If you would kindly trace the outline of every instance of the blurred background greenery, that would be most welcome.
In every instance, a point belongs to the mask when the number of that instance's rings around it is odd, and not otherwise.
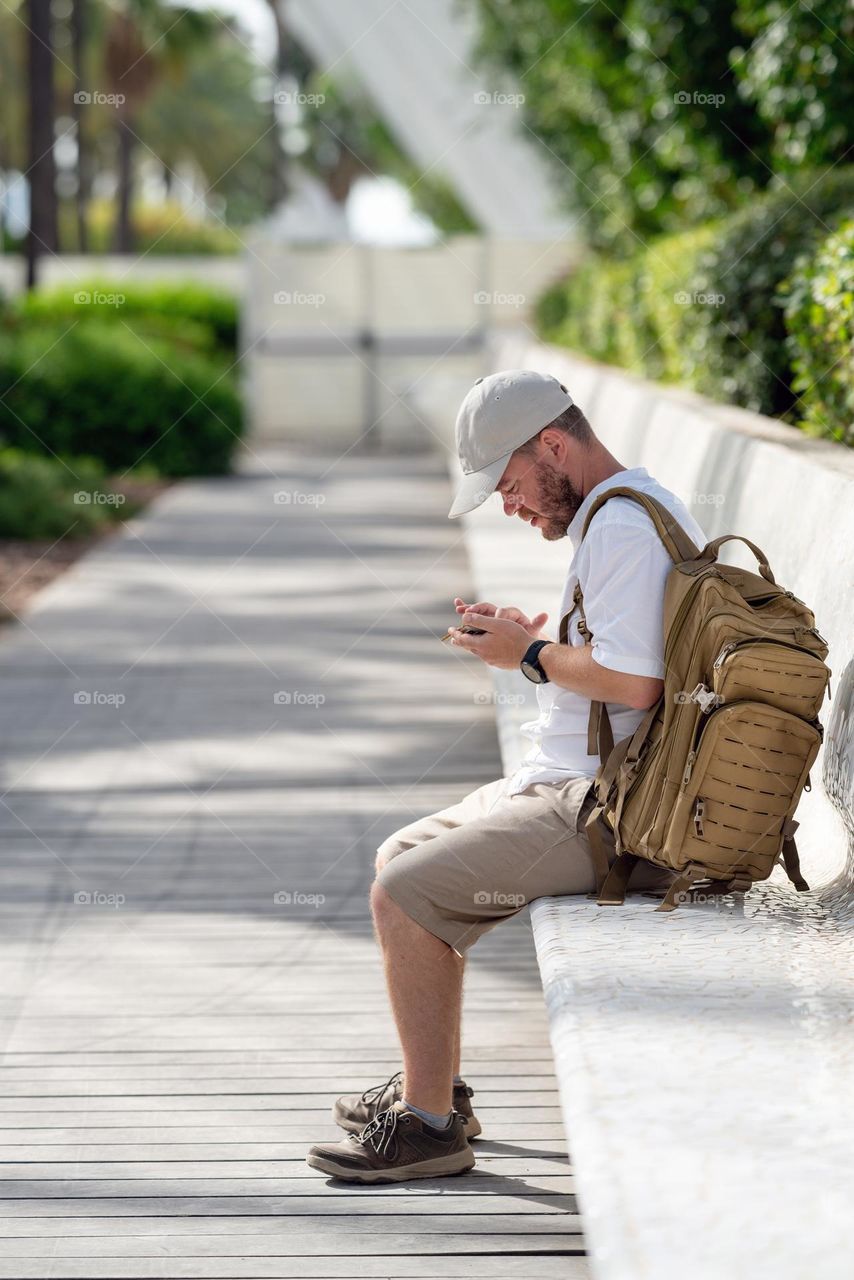
[[[482,231],[439,163],[425,174],[407,153],[393,119],[380,117],[367,87],[316,64],[294,37],[276,0],[254,0],[267,16],[269,38],[262,46],[235,11],[155,0],[6,0],[0,7],[2,245],[9,260],[23,256],[29,290],[0,301],[0,487],[8,500],[4,536],[45,536],[64,522],[35,516],[38,503],[12,500],[15,487],[50,496],[58,513],[69,511],[57,494],[90,485],[227,472],[245,426],[238,376],[236,296],[198,283],[147,284],[133,272],[136,261],[176,255],[233,258],[244,251],[250,229],[286,205],[297,175],[308,174],[342,210],[362,179],[394,182],[433,236]],[[457,0],[477,32],[471,59],[487,82],[522,91],[519,129],[549,162],[557,191],[587,249],[582,263],[537,301],[533,321],[540,336],[601,360],[773,416],[832,440],[854,444],[854,7],[849,1],[635,0],[616,6],[596,0]],[[45,258],[121,254],[129,264],[120,284],[93,270],[83,283],[35,289]],[[68,525],[72,535],[125,513],[105,503]]]

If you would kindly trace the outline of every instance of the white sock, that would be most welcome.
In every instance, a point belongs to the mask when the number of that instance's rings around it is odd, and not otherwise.
[[[432,1113],[422,1109],[412,1104],[403,1097],[402,1103],[407,1109],[413,1112],[432,1127],[440,1129],[446,1128],[451,1123],[453,1112],[450,1111],[444,1115],[439,1113]]]

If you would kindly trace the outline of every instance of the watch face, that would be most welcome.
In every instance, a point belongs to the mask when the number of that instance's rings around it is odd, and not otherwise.
[[[526,662],[521,662],[521,670],[526,677],[536,683],[544,683],[544,679],[539,669]]]

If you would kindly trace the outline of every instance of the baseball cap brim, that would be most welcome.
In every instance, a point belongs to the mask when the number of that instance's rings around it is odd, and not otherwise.
[[[464,474],[449,512],[448,518],[455,518],[477,508],[492,495],[514,451],[512,450],[494,462],[476,471]]]

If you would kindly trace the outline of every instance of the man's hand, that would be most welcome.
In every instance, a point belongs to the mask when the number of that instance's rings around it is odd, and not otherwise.
[[[551,639],[540,630],[548,619],[548,614],[544,612],[537,614],[533,619],[529,619],[521,610],[512,606],[498,607],[488,602],[483,602],[467,605],[459,597],[454,600],[456,612],[464,615],[467,613],[483,615],[501,620],[505,619],[516,623],[524,628],[531,640]],[[480,625],[478,621],[469,619],[470,623],[475,626]]]
[[[462,632],[457,628],[450,628],[451,639],[448,643],[467,650],[480,658],[489,665],[499,668],[510,669],[518,668],[522,658],[529,647],[532,639],[530,632],[516,621],[470,610],[463,613],[461,623],[484,629],[485,635],[474,635]]]

